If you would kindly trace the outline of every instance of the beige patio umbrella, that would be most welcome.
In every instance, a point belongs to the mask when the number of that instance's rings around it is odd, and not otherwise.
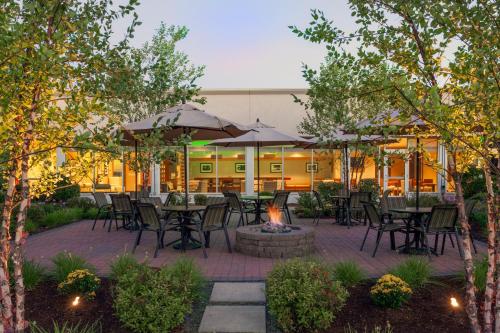
[[[135,122],[125,125],[122,129],[123,136],[122,145],[134,146],[137,154],[137,141],[134,135],[151,133],[154,130],[163,126],[169,126],[163,132],[163,137],[166,143],[170,142],[184,135],[189,135],[192,140],[210,140],[222,138],[228,138],[237,137],[249,131],[243,126],[206,112],[190,104],[183,104],[167,109],[166,111],[154,116]],[[189,190],[187,175],[187,145],[184,145],[184,179],[186,208],[188,204]],[[136,173],[136,194],[137,192],[137,171]]]
[[[212,141],[210,145],[229,147],[257,147],[257,195],[260,196],[260,147],[273,146],[300,146],[309,142],[308,140],[297,136],[293,136],[282,132],[271,126],[264,124],[257,119],[256,123],[246,126],[251,130],[244,134],[235,138],[220,139]]]
[[[348,148],[350,145],[361,144],[374,144],[378,145],[387,143],[392,140],[379,135],[361,135],[344,133],[339,128],[330,133],[327,137],[321,139],[319,138],[313,138],[309,139],[307,144],[302,146],[306,149],[331,148],[342,149],[343,153],[344,175],[345,187],[348,191],[350,190],[349,173],[350,175],[348,159]]]

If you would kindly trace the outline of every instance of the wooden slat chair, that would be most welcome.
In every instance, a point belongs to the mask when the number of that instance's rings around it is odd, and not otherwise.
[[[466,219],[468,220],[469,226],[471,223],[471,216],[475,207],[478,201],[469,199],[470,200],[465,200],[465,209]],[[470,239],[475,253],[477,253],[477,249],[475,245],[472,233],[469,233]],[[451,234],[449,234],[449,238],[452,246],[454,249],[455,245]],[[461,225],[460,225],[457,220],[457,228],[459,231],[459,233],[462,233],[462,229]]]
[[[132,252],[133,253],[135,252],[136,248],[140,243],[141,237],[144,231],[156,233],[156,245],[154,254],[154,258],[156,258],[159,249],[164,247],[163,240],[166,231],[172,230],[179,231],[179,226],[171,226],[167,227],[163,224],[162,224],[156,208],[153,204],[147,203],[138,203],[137,207],[139,218],[139,231],[138,231]]]
[[[436,256],[439,237],[441,234],[443,237],[441,250],[441,254],[443,254],[445,245],[446,235],[454,235],[457,242],[460,256],[463,257],[463,253],[459,239],[459,234],[457,226],[458,212],[456,205],[434,205],[432,209],[431,213],[426,221],[420,226],[412,226],[414,230],[422,233],[424,238],[424,243],[426,246],[429,259],[431,256],[431,248],[428,239],[430,235],[435,235],[434,250]]]
[[[122,228],[126,225],[130,225],[134,223],[135,213],[129,196],[125,194],[113,194],[115,195],[110,195],[112,203],[111,217],[111,221],[114,219],[116,228],[118,231],[118,219],[121,218],[122,220]],[[108,233],[111,229],[111,222],[108,227]]]
[[[227,219],[229,208],[229,203],[220,203],[218,204],[212,204],[207,206],[202,215],[201,220],[192,220],[193,224],[187,225],[188,228],[194,231],[198,232],[203,251],[204,257],[208,259],[206,248],[210,246],[210,233],[216,231],[223,231],[225,236],[227,247],[231,254],[232,250],[227,229]]]
[[[362,202],[371,202],[371,192],[351,192],[349,204],[350,204],[349,209],[350,219],[360,223],[364,217],[365,210]],[[366,224],[366,219],[365,222]]]
[[[253,212],[253,209],[245,207],[244,203],[241,201],[236,193],[228,191],[224,191],[223,194],[225,198],[227,198],[229,205],[229,212],[228,221],[229,223],[232,213],[239,214],[239,217],[237,226],[248,224],[249,219],[248,218],[248,214]]]
[[[400,225],[391,223],[385,223],[384,219],[378,214],[377,209],[373,203],[368,202],[364,202],[363,205],[368,221],[368,225],[360,250],[361,251],[363,250],[369,231],[373,230],[377,232],[377,237],[375,247],[372,254],[372,257],[375,257],[380,241],[382,237],[385,232],[390,232],[391,249],[395,251],[395,232],[405,232],[404,227]]]
[[[402,214],[396,213],[391,211],[391,209],[405,209],[407,206],[406,199],[405,197],[397,196],[393,197],[384,195],[381,199],[380,205],[381,207],[381,211],[384,217],[388,219],[391,223],[400,220],[406,220],[409,216],[406,214]],[[389,191],[391,190],[386,190]]]
[[[290,213],[288,207],[287,203],[290,192],[284,191],[277,191],[275,194],[273,199],[271,203],[272,206],[277,208],[284,214],[288,224],[292,224],[292,221]]]
[[[103,192],[94,192],[93,195],[96,204],[98,208],[98,211],[95,218],[92,228],[92,230],[94,230],[98,218],[99,218],[100,214],[104,212],[105,213],[103,227],[104,228],[108,220],[109,220],[111,225],[111,213],[112,205],[107,201],[106,194]]]

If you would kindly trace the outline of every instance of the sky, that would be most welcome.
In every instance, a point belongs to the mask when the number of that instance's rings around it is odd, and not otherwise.
[[[305,27],[310,20],[310,9],[315,8],[323,10],[329,19],[334,20],[336,26],[351,31],[354,25],[346,0],[143,0],[137,11],[143,24],[136,29],[133,45],[138,47],[151,38],[162,21],[169,25],[183,25],[188,27],[190,31],[186,39],[179,44],[179,49],[187,53],[194,65],[206,65],[205,76],[197,83],[205,89],[274,88],[306,88],[306,83],[301,74],[302,62],[317,68],[326,54],[323,46],[311,43],[295,36],[287,26],[292,25]],[[114,29],[118,37],[123,35],[127,26],[127,21],[119,21]]]

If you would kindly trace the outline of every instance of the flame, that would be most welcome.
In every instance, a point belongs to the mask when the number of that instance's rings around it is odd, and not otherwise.
[[[455,308],[459,307],[459,304],[456,298],[452,297],[450,299],[450,303],[453,308]]]
[[[77,306],[79,303],[80,297],[78,296],[76,296],[72,303],[73,306]]]
[[[268,209],[268,214],[270,221],[271,224],[280,226],[284,224],[281,221],[281,212],[279,208],[275,206],[269,206]]]

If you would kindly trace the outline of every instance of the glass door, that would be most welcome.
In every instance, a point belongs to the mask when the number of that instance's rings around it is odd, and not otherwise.
[[[385,158],[384,168],[383,173],[383,186],[384,190],[391,189],[391,195],[396,196],[401,196],[405,195],[408,191],[408,176],[409,166],[408,162],[404,157],[404,151],[398,150],[386,150],[387,154]]]

